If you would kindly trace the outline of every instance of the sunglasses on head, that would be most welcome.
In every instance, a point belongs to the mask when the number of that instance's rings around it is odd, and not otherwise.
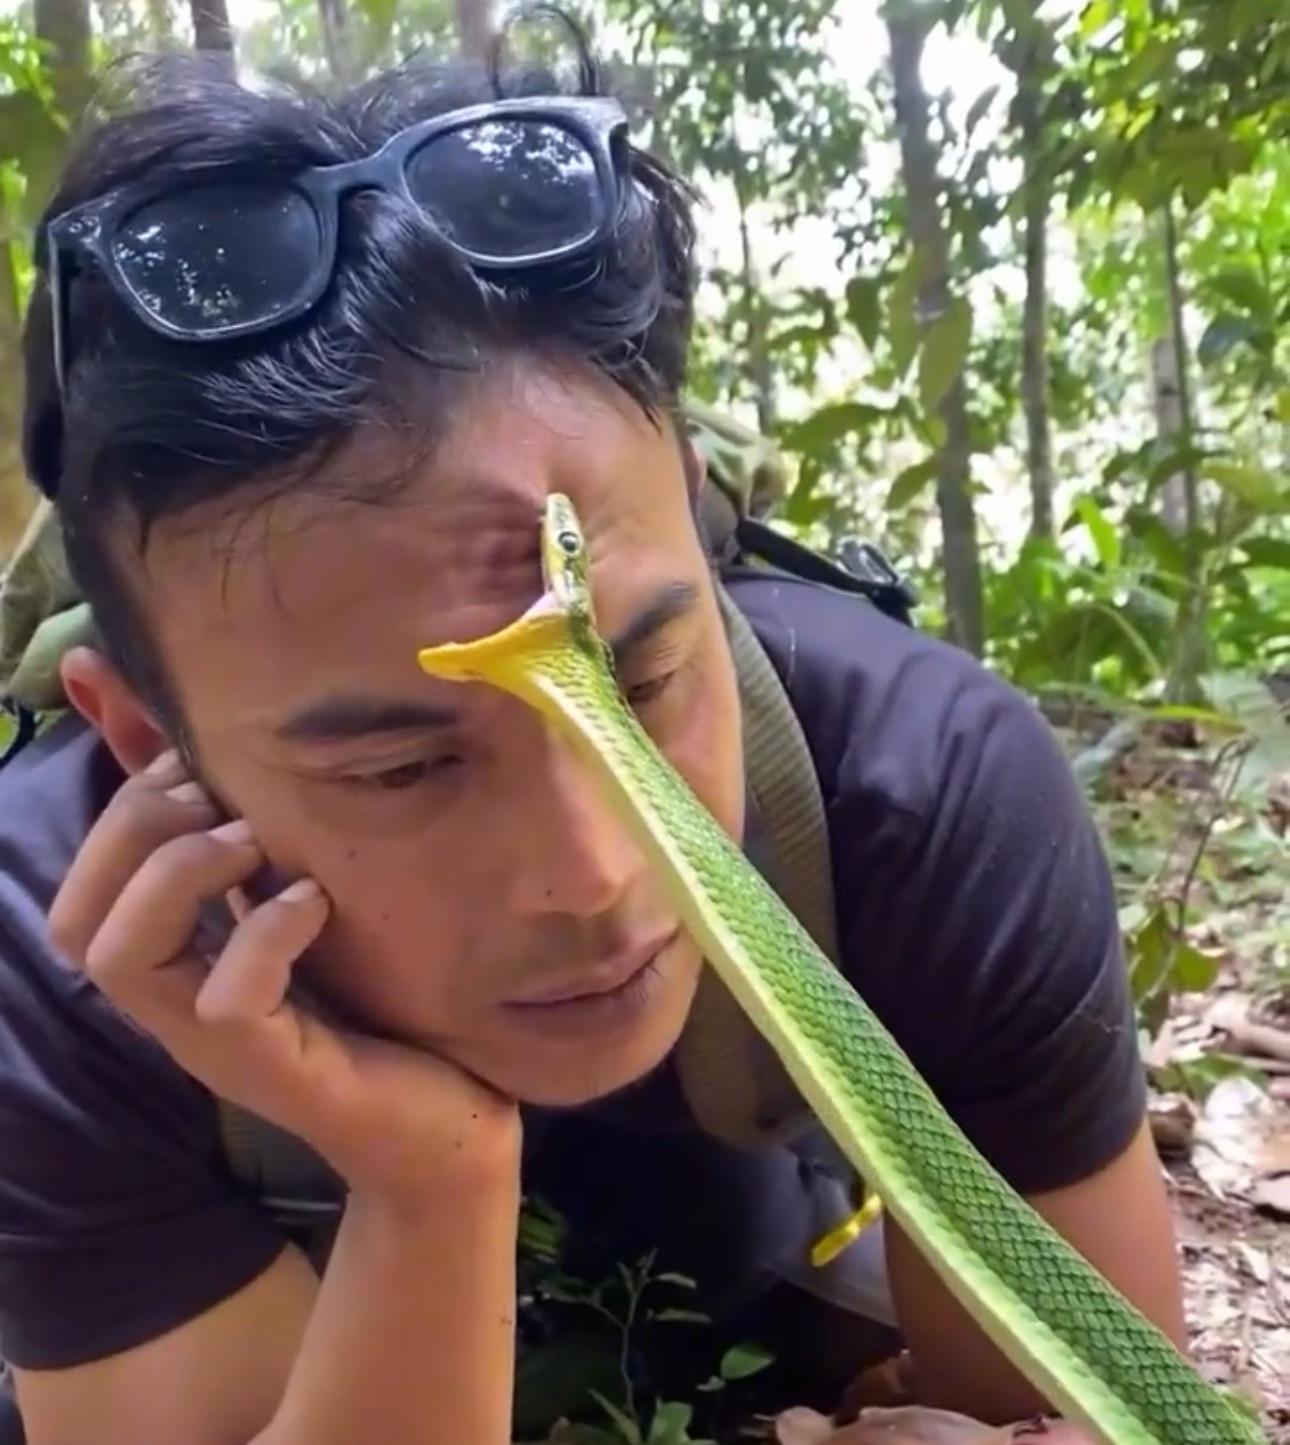
[[[617,101],[602,97],[495,100],[432,117],[399,132],[370,157],[305,170],[279,178],[241,178],[229,171],[182,183],[122,188],[56,217],[47,229],[56,382],[62,395],[69,361],[67,289],[87,257],[99,268],[117,295],[142,323],[167,338],[189,342],[222,341],[263,332],[297,319],[320,301],[336,266],[340,200],[352,192],[372,189],[400,195],[427,218],[448,246],[480,273],[502,280],[574,262],[594,252],[612,234],[628,192],[625,112]]]

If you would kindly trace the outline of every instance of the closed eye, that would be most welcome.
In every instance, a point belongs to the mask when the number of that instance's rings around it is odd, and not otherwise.
[[[632,685],[625,690],[627,700],[631,706],[645,705],[661,696],[677,675],[675,670],[655,678]]]
[[[398,791],[410,789],[453,770],[464,761],[457,755],[450,754],[430,759],[416,759],[394,766],[367,773],[347,775],[343,781],[353,785],[378,791]]]

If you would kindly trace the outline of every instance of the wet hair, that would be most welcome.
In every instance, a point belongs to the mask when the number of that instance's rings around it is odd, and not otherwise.
[[[250,179],[367,156],[398,131],[421,119],[497,96],[500,70],[475,62],[417,58],[333,97],[288,83],[241,83],[211,57],[170,55],[132,63],[109,77],[104,112],[81,134],[37,232],[37,279],[25,332],[24,458],[32,480],[56,501],[74,579],[92,607],[106,653],[166,723],[181,730],[175,702],[126,570],[130,552],[143,553],[152,523],[213,500],[251,509],[267,496],[328,486],[322,467],[361,427],[393,419],[409,447],[433,445],[464,379],[507,357],[526,354],[589,366],[620,387],[655,420],[674,407],[682,385],[692,309],[694,236],[689,189],[643,150],[628,146],[633,199],[590,274],[575,288],[504,286],[482,279],[454,255],[422,215],[398,197],[369,191],[351,195],[341,207],[338,264],[321,304],[285,328],[240,340],[195,344],[168,340],[140,324],[90,262],[68,286],[66,321],[70,359],[63,399],[56,384],[45,261],[47,221],[75,206],[137,181],[181,184],[227,167]],[[505,95],[550,94],[558,88],[548,75],[530,72],[505,78]],[[584,48],[578,92],[601,89]],[[389,476],[360,484],[369,491],[398,482]]]

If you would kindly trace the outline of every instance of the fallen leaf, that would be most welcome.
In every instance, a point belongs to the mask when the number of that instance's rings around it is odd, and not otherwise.
[[[1259,1179],[1254,1186],[1252,1197],[1256,1207],[1262,1211],[1279,1218],[1290,1220],[1290,1174],[1278,1174]]]
[[[1059,1422],[1035,1422],[995,1428],[955,1413],[918,1407],[864,1410],[855,1423],[835,1428],[827,1418],[809,1409],[793,1409],[778,1416],[775,1423],[778,1445],[1010,1445],[1023,1441],[1046,1445],[1091,1445],[1090,1438],[1072,1426]]]
[[[1280,1135],[1277,1105],[1265,1090],[1244,1075],[1236,1075],[1220,1080],[1211,1090],[1195,1129],[1192,1163],[1209,1191],[1220,1199],[1233,1195],[1248,1195],[1259,1175],[1280,1172],[1283,1153],[1289,1147]]]
[[[1253,1277],[1262,1285],[1266,1285],[1271,1275],[1271,1263],[1266,1252],[1243,1242],[1238,1242],[1235,1247],[1238,1254]]]

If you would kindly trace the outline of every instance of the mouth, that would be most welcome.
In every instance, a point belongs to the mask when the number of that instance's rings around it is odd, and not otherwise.
[[[525,1014],[561,1009],[574,1005],[610,1000],[613,996],[626,993],[653,967],[659,957],[676,939],[679,933],[678,929],[622,951],[598,965],[564,981],[507,1002],[506,1008]]]

